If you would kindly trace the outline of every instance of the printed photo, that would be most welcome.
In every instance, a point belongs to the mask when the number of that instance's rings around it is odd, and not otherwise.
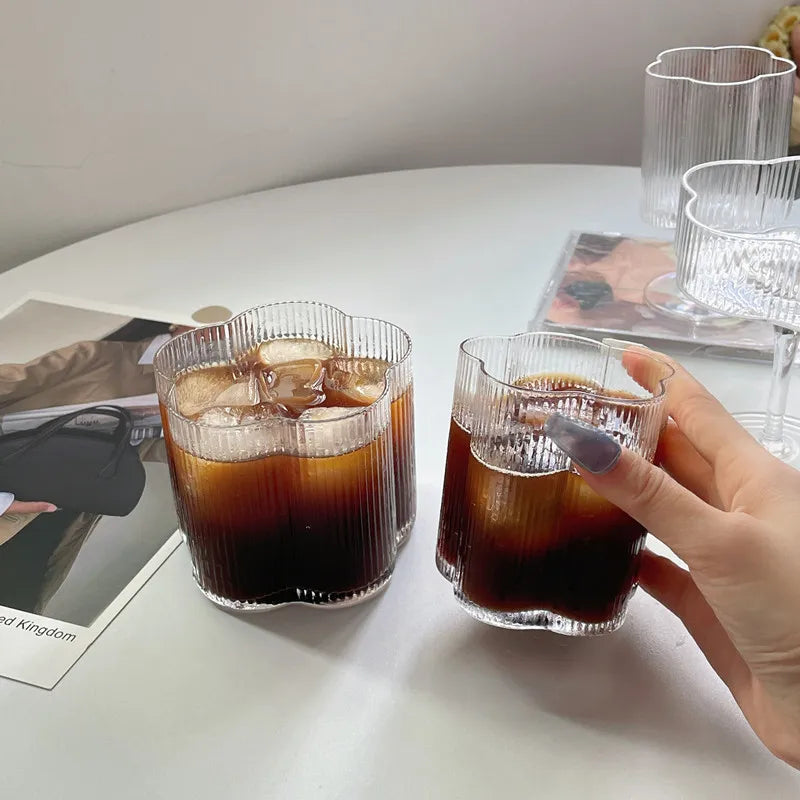
[[[177,527],[151,360],[161,343],[187,328],[167,323],[30,299],[0,319],[0,607],[89,628],[175,533]]]
[[[709,323],[697,324],[681,314],[665,312],[668,298],[654,281],[675,271],[676,265],[672,242],[613,234],[580,232],[570,237],[537,319],[545,328],[615,335],[624,338],[647,338],[769,352],[773,342],[772,327],[765,323],[718,317]]]

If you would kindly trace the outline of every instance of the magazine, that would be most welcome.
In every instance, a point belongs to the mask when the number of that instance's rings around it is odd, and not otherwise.
[[[766,322],[748,321],[715,315],[708,321],[696,323],[690,318],[663,310],[664,294],[659,292],[656,280],[676,270],[673,242],[611,233],[573,232],[568,240],[531,325],[532,329],[561,330],[580,334],[616,336],[623,339],[660,340],[697,346],[701,349],[726,351],[727,355],[739,355],[764,358],[770,356],[773,346],[773,327]]]
[[[180,543],[152,364],[158,346],[190,326],[116,309],[33,295],[0,315],[0,675],[51,690]]]

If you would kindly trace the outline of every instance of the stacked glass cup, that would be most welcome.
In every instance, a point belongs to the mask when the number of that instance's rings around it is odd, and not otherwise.
[[[772,384],[767,412],[739,414],[738,418],[775,456],[800,465],[800,421],[785,417],[789,373],[796,353],[800,326],[800,219],[792,207],[800,190],[800,159],[786,157],[796,65],[763,49],[750,47],[716,48],[682,48],[665,51],[646,69],[645,118],[642,166],[642,218],[660,227],[676,227],[676,275],[661,276],[645,291],[649,304],[664,313],[685,318],[696,324],[711,324],[721,316],[770,321],[776,329]]]

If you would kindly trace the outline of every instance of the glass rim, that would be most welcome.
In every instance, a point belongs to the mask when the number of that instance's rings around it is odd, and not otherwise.
[[[479,370],[489,380],[500,386],[529,397],[539,397],[554,394],[553,390],[534,389],[509,383],[491,374],[487,368],[485,359],[468,352],[467,345],[472,342],[492,340],[509,343],[527,337],[547,337],[553,339],[564,339],[589,346],[597,350],[598,354],[633,350],[652,361],[665,367],[666,372],[658,381],[658,391],[653,391],[652,397],[642,398],[629,398],[613,397],[615,405],[639,406],[658,401],[665,397],[668,383],[676,373],[675,368],[667,357],[636,342],[605,337],[600,341],[575,334],[546,331],[528,331],[520,333],[507,335],[489,335],[470,337],[460,343],[459,350],[467,357],[478,363]],[[600,386],[600,391],[581,389],[570,389],[568,394],[591,398],[605,397]]]
[[[275,308],[283,306],[307,306],[326,309],[347,320],[378,322],[390,326],[398,331],[406,344],[402,357],[396,361],[390,363],[384,377],[384,386],[379,396],[369,404],[347,409],[350,413],[328,419],[302,420],[286,417],[272,417],[260,420],[252,420],[232,426],[217,426],[187,417],[179,412],[171,403],[165,403],[168,413],[173,414],[185,423],[199,428],[217,431],[244,429],[260,426],[282,425],[289,424],[293,426],[300,423],[304,426],[318,426],[331,425],[367,413],[382,402],[392,388],[388,375],[410,360],[413,345],[410,335],[398,325],[382,318],[348,314],[336,306],[318,301],[294,300],[286,300],[254,306],[237,313],[225,321],[196,326],[172,338],[159,347],[153,358],[153,372],[167,383],[176,383],[176,377],[170,377],[157,364],[160,356],[170,348],[177,347],[179,341],[189,339],[199,331],[222,330],[239,320],[268,308]],[[294,338],[289,336],[280,338]]]
[[[684,81],[698,85],[718,87],[746,85],[770,78],[781,78],[788,74],[796,71],[797,67],[793,61],[776,55],[771,51],[765,48],[749,45],[724,45],[715,47],[707,46],[693,46],[672,48],[659,52],[654,61],[647,65],[645,72],[647,76],[658,79],[676,81]],[[726,50],[751,51],[761,52],[768,55],[770,61],[783,63],[784,67],[780,71],[768,73],[765,72],[748,79],[736,81],[708,81],[684,75],[661,75],[654,71],[657,66],[664,63],[664,57],[676,53],[693,51],[700,52],[714,52]]]
[[[800,156],[782,156],[777,158],[767,159],[740,159],[720,160],[707,162],[693,166],[684,173],[681,180],[681,185],[688,195],[682,214],[689,222],[693,226],[714,236],[735,241],[752,242],[767,242],[779,245],[784,244],[800,248],[800,240],[771,236],[769,234],[793,230],[799,230],[797,226],[783,226],[771,228],[755,233],[740,233],[713,226],[702,222],[695,216],[694,210],[701,193],[691,185],[690,179],[701,172],[722,166],[755,166],[759,167],[772,166],[787,163],[800,163]]]

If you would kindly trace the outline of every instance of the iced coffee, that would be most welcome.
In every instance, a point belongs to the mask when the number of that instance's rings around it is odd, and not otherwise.
[[[538,608],[584,623],[602,623],[618,616],[634,586],[646,530],[628,515],[592,490],[577,473],[567,469],[526,473],[498,466],[498,455],[505,466],[510,452],[513,460],[539,461],[544,467],[549,459],[555,467],[558,458],[541,429],[545,416],[528,418],[523,414],[516,430],[485,444],[485,451],[493,454],[486,463],[476,450],[469,449],[465,492],[468,521],[463,544],[462,589],[465,598],[479,606],[501,612],[515,612]],[[544,382],[555,404],[560,393],[601,389],[571,376],[546,375],[516,379],[515,385],[525,387]],[[610,391],[605,396],[607,402],[634,396]],[[528,421],[534,430],[525,430]]]
[[[625,343],[602,344],[576,337],[544,333],[492,340],[467,340],[462,346],[448,446],[436,562],[466,609],[481,620],[506,627],[536,627],[574,634],[603,633],[619,627],[635,585],[646,531],[632,518],[594,491],[577,474],[568,458],[545,433],[544,423],[553,412],[570,416],[605,431],[647,458],[652,457],[664,417],[664,389],[672,367],[652,356],[625,357]],[[529,367],[545,368],[540,372],[524,374]]]
[[[413,425],[411,385],[397,386],[392,359],[349,352],[346,344],[297,336],[266,339],[246,349],[234,349],[225,363],[207,363],[209,359],[180,359],[162,397],[162,413],[178,515],[200,588],[219,604],[242,609],[269,607],[295,601],[323,604],[355,602],[374,593],[388,581],[394,566],[399,533],[414,521],[413,431],[404,426]]]

